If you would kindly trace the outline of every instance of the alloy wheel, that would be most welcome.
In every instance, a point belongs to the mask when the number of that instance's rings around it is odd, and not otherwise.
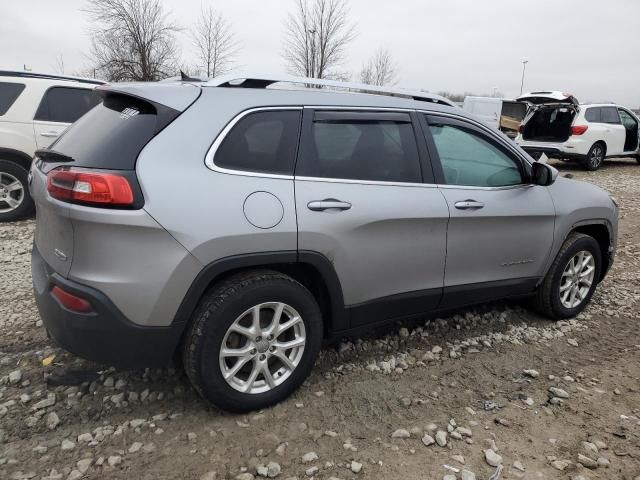
[[[0,213],[7,213],[13,211],[19,207],[23,201],[25,194],[23,184],[14,176],[6,172],[0,172]]]
[[[559,293],[561,303],[565,308],[570,309],[578,307],[586,298],[594,282],[595,268],[595,260],[593,256],[590,252],[584,250],[579,252],[571,258],[565,267],[561,277]]]
[[[219,355],[219,364],[223,378],[233,388],[239,392],[253,394],[268,392],[287,380],[299,364],[302,358],[306,341],[306,335],[304,323],[298,312],[288,304],[277,302],[269,302],[256,305],[242,313],[228,329],[222,342]]]
[[[595,169],[599,167],[603,160],[604,155],[604,151],[602,146],[596,144],[591,151],[589,159],[590,166]]]

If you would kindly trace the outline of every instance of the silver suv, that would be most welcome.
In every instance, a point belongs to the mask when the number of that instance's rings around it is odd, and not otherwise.
[[[125,368],[163,365],[180,354],[189,379],[204,398],[224,409],[237,412],[258,409],[282,400],[296,389],[309,374],[324,340],[364,330],[383,321],[416,317],[506,297],[531,296],[539,311],[550,318],[572,317],[583,310],[613,261],[617,232],[616,200],[594,185],[561,178],[551,166],[535,162],[507,137],[482,125],[442,98],[424,93],[310,79],[231,76],[214,80],[110,85],[96,88],[103,101],[38,155],[31,170],[31,191],[38,207],[32,270],[36,302],[49,334],[65,348],[79,356]]]

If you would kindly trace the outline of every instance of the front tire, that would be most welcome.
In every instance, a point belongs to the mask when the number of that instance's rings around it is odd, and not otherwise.
[[[602,262],[602,257],[598,243],[594,238],[584,234],[573,232],[568,237],[561,248],[542,283],[539,287],[533,300],[535,309],[543,315],[552,319],[559,319],[575,317],[587,306],[592,297],[600,277]]]
[[[234,275],[213,288],[203,299],[196,311],[184,343],[183,356],[185,370],[195,389],[207,400],[223,410],[240,413],[261,409],[280,402],[298,388],[311,372],[321,346],[323,329],[320,309],[312,294],[301,284],[292,278],[275,271],[254,271]]]
[[[0,159],[0,222],[5,222],[14,221],[34,213],[34,204],[28,190],[28,171],[14,162]]]
[[[594,171],[599,169],[604,161],[606,154],[606,146],[601,142],[596,142],[590,149],[586,156],[585,163],[585,169],[588,171]]]

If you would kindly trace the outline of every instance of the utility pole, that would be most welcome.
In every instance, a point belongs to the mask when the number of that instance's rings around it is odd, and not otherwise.
[[[528,62],[528,60],[524,60],[522,61],[523,67],[522,75],[521,86],[520,95],[522,95],[523,91],[524,82],[525,76],[526,65]]]

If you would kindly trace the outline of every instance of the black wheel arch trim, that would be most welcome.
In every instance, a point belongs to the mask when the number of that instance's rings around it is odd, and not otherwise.
[[[30,168],[32,160],[32,157],[22,151],[14,149],[4,147],[0,147],[0,159],[14,162],[24,168],[28,171]]]

